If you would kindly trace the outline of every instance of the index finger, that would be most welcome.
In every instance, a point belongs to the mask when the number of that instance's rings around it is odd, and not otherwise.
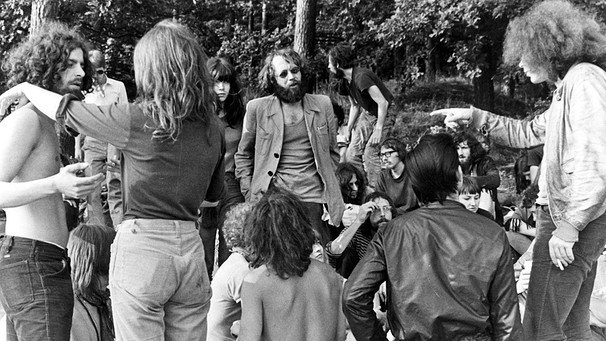
[[[433,116],[439,115],[443,115],[447,116],[451,114],[452,113],[448,110],[450,109],[440,109],[438,110],[433,111],[428,115]]]
[[[77,179],[80,181],[76,181],[77,186],[78,185],[81,185],[94,184],[101,181],[105,178],[105,175],[101,173],[98,173],[98,174],[88,177],[82,177]]]

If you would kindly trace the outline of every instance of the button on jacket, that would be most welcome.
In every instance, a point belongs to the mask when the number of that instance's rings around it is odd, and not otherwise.
[[[346,282],[343,296],[345,313],[356,340],[387,340],[373,310],[373,296],[383,281],[387,281],[387,316],[392,333],[397,340],[523,340],[523,335],[508,241],[503,229],[491,220],[467,210],[458,202],[447,200],[442,204],[433,203],[403,215],[391,221],[385,228],[379,230],[370,244],[366,254]]]
[[[280,100],[273,95],[252,100],[247,105],[242,137],[235,157],[236,171],[236,176],[239,180],[242,193],[247,200],[258,201],[267,190],[277,169],[281,153],[284,135],[284,121]],[[323,187],[323,200],[327,205],[331,220],[335,226],[339,226],[344,210],[344,205],[335,171],[339,160],[339,156],[336,145],[337,123],[330,100],[327,96],[307,94],[302,99],[304,118],[318,173],[322,179]]]

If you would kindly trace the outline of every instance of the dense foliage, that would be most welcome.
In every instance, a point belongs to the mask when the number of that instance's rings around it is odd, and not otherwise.
[[[501,64],[502,41],[509,20],[534,4],[537,0],[345,0],[317,0],[316,48],[309,61],[315,75],[316,86],[322,86],[328,79],[326,51],[341,40],[351,43],[356,49],[360,64],[373,68],[382,78],[396,80],[399,90],[405,90],[419,81],[432,82],[442,76],[463,77],[473,81],[476,104],[490,108],[494,103],[494,82],[505,84],[513,94],[515,75],[513,68],[504,68]],[[221,54],[229,57],[237,66],[243,77],[244,83],[252,89],[265,56],[272,48],[292,45],[297,0],[49,0],[58,10],[56,19],[78,27],[95,48],[107,51],[109,74],[124,81],[133,97],[132,52],[138,38],[159,20],[172,17],[181,20],[197,32],[209,55]],[[32,0],[5,0],[0,3],[0,58],[4,59],[9,50],[29,34]],[[576,0],[575,2],[602,16],[606,16],[606,0]],[[5,81],[0,76],[0,87]]]

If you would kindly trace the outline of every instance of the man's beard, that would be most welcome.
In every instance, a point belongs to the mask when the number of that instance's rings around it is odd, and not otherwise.
[[[285,88],[275,83],[275,88],[274,93],[282,102],[289,103],[295,103],[301,101],[305,94],[305,90],[301,82],[292,87]]]

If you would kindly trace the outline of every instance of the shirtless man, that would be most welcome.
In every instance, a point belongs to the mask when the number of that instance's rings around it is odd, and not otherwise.
[[[0,122],[0,207],[7,211],[6,235],[0,237],[0,301],[7,314],[7,340],[69,340],[73,307],[73,295],[70,276],[71,270],[66,248],[68,236],[62,195],[76,198],[85,196],[95,188],[104,178],[102,174],[91,177],[78,177],[79,173],[89,166],[83,162],[60,169],[60,149],[54,122],[30,104],[26,104]],[[5,65],[8,70],[8,87],[27,81],[60,94],[77,93],[89,87],[91,82],[90,67],[83,38],[73,31],[59,24],[54,23],[13,50]]]

